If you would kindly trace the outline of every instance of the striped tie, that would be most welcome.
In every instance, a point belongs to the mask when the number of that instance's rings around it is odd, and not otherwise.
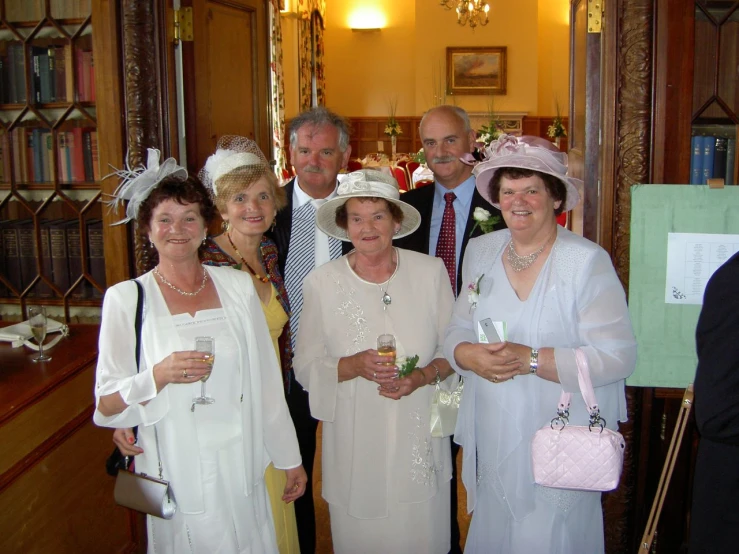
[[[303,304],[303,282],[305,278],[315,265],[315,209],[311,201],[293,211],[292,218],[292,225],[285,271],[285,286],[287,291],[291,309],[290,320],[292,339],[292,346],[294,350],[298,329],[300,316]]]

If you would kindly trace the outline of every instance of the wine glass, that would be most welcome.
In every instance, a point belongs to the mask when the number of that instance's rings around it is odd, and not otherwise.
[[[44,306],[30,306],[28,309],[29,323],[33,336],[39,345],[39,355],[31,359],[34,362],[44,362],[49,361],[53,358],[43,353],[43,342],[45,339],[47,331],[47,320],[46,311]]]
[[[379,356],[388,356],[388,361],[379,365],[392,366],[395,364],[396,352],[396,343],[394,335],[390,334],[380,334],[377,339],[377,349]]]
[[[212,337],[195,337],[195,350],[201,352],[209,354],[204,361],[210,365],[212,370],[215,358],[215,339]],[[210,376],[210,371],[201,380],[201,392],[200,396],[193,399],[193,404],[204,405],[215,403],[215,399],[206,395],[206,382]]]

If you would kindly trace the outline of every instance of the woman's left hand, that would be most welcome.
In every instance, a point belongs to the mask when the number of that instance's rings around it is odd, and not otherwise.
[[[424,376],[422,371],[412,371],[409,375],[403,378],[394,379],[392,383],[379,387],[379,395],[398,401],[401,397],[410,395],[417,389],[426,384]]]
[[[307,475],[302,465],[298,466],[298,467],[286,470],[287,480],[282,499],[286,504],[294,501],[301,497],[305,493],[307,482]]]

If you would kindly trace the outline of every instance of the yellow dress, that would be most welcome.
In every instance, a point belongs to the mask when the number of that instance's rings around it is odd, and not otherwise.
[[[280,554],[299,554],[300,551],[294,507],[293,503],[287,504],[281,500],[286,483],[286,476],[284,470],[278,470],[271,463],[265,471],[265,482],[272,509],[277,543]],[[288,322],[288,317],[278,299],[276,288],[272,286],[270,299],[268,305],[262,304],[268,327],[278,359],[279,355],[278,339],[282,332],[284,325]]]

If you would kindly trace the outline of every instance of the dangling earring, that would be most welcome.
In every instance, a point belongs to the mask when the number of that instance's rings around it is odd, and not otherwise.
[[[207,241],[207,234],[206,234],[203,239],[202,241],[202,245],[205,246]]]
[[[398,235],[399,234],[401,229],[399,228],[397,228],[396,230],[395,228],[394,235]]]
[[[274,232],[276,227],[276,219],[273,219],[273,221],[270,228],[272,232]]]
[[[224,220],[222,223],[222,232],[227,234],[230,229],[230,223],[228,220]]]

